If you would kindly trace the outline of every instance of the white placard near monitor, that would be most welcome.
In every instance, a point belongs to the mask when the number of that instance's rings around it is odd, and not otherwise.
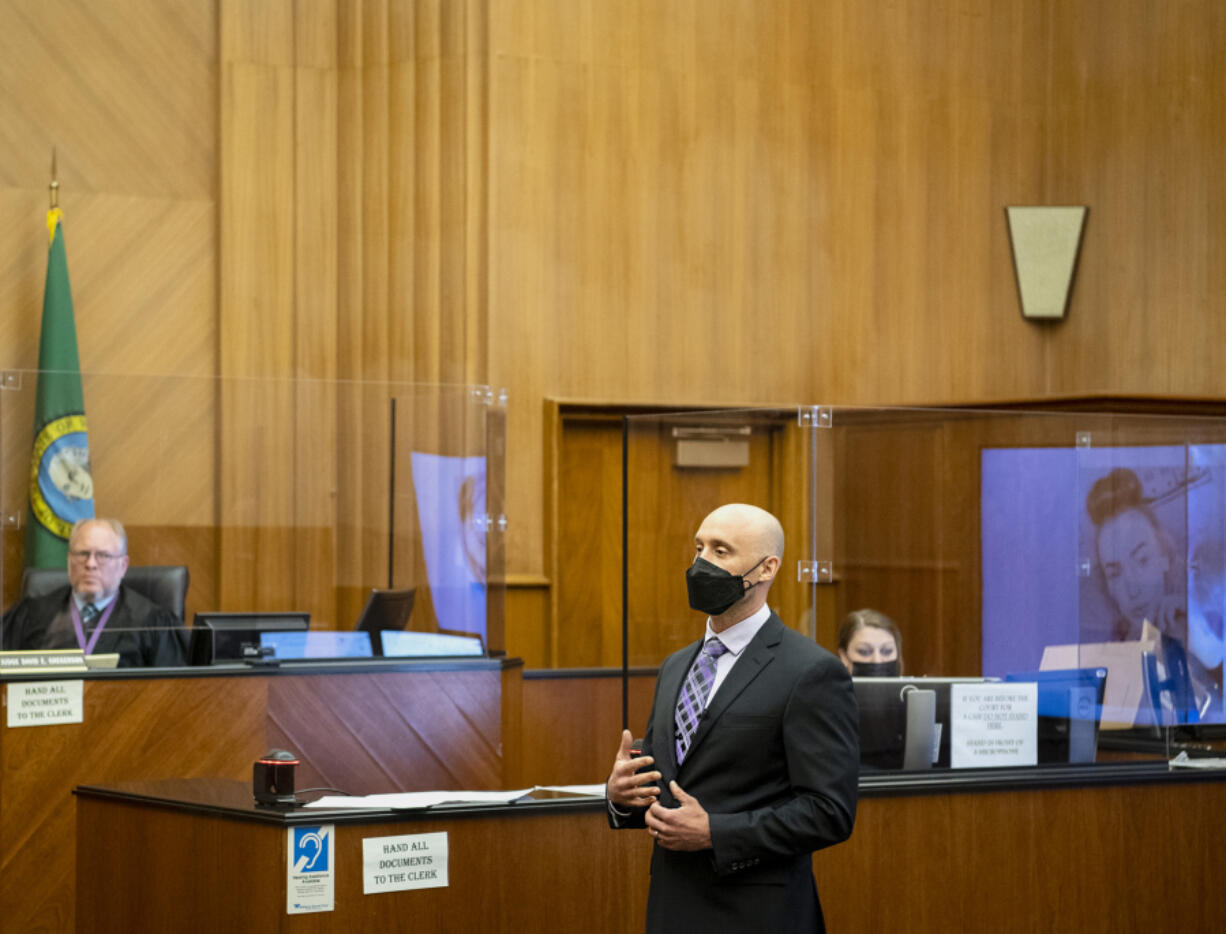
[[[955,684],[950,687],[950,767],[955,768],[976,768],[1033,766],[1038,764],[1037,724],[1038,692],[1037,683],[1005,683]]]

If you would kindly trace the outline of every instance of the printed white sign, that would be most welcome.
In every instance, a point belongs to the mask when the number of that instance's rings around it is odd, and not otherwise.
[[[1037,709],[1038,687],[1036,683],[968,683],[951,685],[951,711],[950,764],[952,768],[968,768],[1037,765]]]
[[[54,724],[83,723],[83,682],[79,680],[66,681],[13,683],[8,684],[7,701],[7,726],[12,727],[41,726]]]
[[[363,839],[363,892],[366,894],[448,886],[448,834],[444,832],[381,837]]]
[[[288,831],[287,866],[287,914],[293,914],[332,911],[335,907],[334,886],[334,824],[290,827]]]

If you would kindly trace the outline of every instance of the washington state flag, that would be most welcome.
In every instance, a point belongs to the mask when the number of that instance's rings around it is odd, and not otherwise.
[[[28,567],[65,567],[67,562],[67,539],[76,520],[94,517],[94,502],[85,413],[72,300],[60,210],[54,207],[47,215],[50,243],[42,315],[34,425],[34,438],[29,477],[29,519],[26,532],[25,563]]]

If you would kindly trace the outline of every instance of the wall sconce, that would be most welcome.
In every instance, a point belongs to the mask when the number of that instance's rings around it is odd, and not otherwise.
[[[1062,320],[1067,312],[1088,206],[1007,206],[1006,213],[1022,315],[1025,319],[1042,320]]]

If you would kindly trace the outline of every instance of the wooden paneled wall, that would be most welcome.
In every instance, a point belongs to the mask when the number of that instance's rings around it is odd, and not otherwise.
[[[635,403],[930,403],[1040,397],[1055,393],[1160,393],[1219,396],[1226,390],[1212,352],[1226,337],[1226,273],[1214,261],[1226,244],[1226,179],[1213,168],[1226,144],[1226,79],[1218,65],[1226,8],[1212,0],[1176,4],[967,0],[674,0],[577,4],[526,0],[491,7],[491,381],[511,387],[511,504],[511,570],[552,577],[550,530],[543,528],[538,436],[549,430],[540,397]],[[1069,317],[1058,324],[1034,325],[1020,317],[1004,218],[1008,204],[1088,204],[1090,211]]]
[[[133,528],[133,558],[149,564],[143,528],[160,527],[156,547],[199,556],[200,528],[211,528],[216,503],[212,476],[214,412],[208,377],[217,371],[217,256],[219,245],[215,199],[218,141],[216,8],[193,0],[129,0],[101,5],[83,0],[48,3],[19,2],[0,5],[0,238],[0,369],[11,371],[36,367],[48,241],[45,222],[53,147],[56,155],[64,229],[88,408],[98,510],[123,517]],[[0,391],[0,511],[24,519],[36,385],[29,379]],[[20,577],[23,530],[5,526],[3,556],[5,597],[13,595]],[[187,473],[161,469],[163,450],[187,451],[195,468]],[[150,373],[173,373],[184,378],[173,391],[154,391]],[[193,569],[195,581],[211,578],[208,566]]]
[[[132,524],[134,561],[150,563],[155,553],[191,554],[194,580],[212,583],[200,608],[299,608],[325,621],[352,620],[368,587],[388,582],[389,397],[400,402],[399,438],[432,453],[455,454],[484,449],[482,414],[461,389],[430,393],[404,391],[407,382],[465,384],[483,380],[486,367],[486,23],[484,2],[329,0],[218,0],[214,3],[111,0],[104,4],[13,4],[1,12],[4,140],[0,140],[0,283],[0,368],[34,368],[45,265],[43,214],[52,146],[56,145],[100,510]],[[7,392],[0,413],[2,509],[23,516],[34,381],[21,396]],[[415,527],[397,543],[396,584],[419,583],[426,569]],[[5,533],[5,597],[13,599],[20,573],[20,532]],[[176,377],[170,390],[155,377],[132,381],[133,373]],[[183,375],[221,378],[185,384]]]
[[[221,13],[222,148],[220,198],[223,238],[220,306],[221,375],[463,383],[475,381],[483,361],[484,242],[483,237],[483,21],[481,4],[323,2],[275,5],[249,0],[222,0]],[[243,394],[243,383],[223,383],[220,418],[221,575],[223,597],[234,606],[285,606],[287,601],[328,608],[332,619],[353,619],[362,586],[385,582],[387,563],[389,430],[387,393],[354,390],[347,384],[285,388],[308,399],[279,399],[275,409],[295,416],[275,424]],[[398,403],[437,428],[413,433],[419,449],[458,454],[473,427],[461,393],[422,398],[401,392]],[[425,566],[409,535],[398,586],[422,581]]]
[[[33,366],[44,269],[42,222],[50,147],[57,145],[82,352],[88,371],[490,383],[508,389],[508,558],[513,613],[540,614],[552,579],[545,398],[679,404],[959,402],[1085,393],[1223,395],[1214,348],[1222,343],[1226,180],[1216,169],[1226,136],[1220,49],[1226,11],[1217,0],[1032,3],[1028,0],[600,0],[579,4],[558,0],[215,0],[7,3],[0,29],[0,367]],[[274,575],[300,600],[340,606],[383,558],[377,473],[388,452],[364,415],[326,400],[250,440],[253,414],[224,391],[170,420],[208,448],[181,498],[222,526],[212,570],[223,602],[258,603],[254,581]],[[1068,321],[1035,326],[1020,319],[1002,209],[1010,203],[1087,203],[1091,207]],[[136,515],[143,496],[125,457],[95,430],[100,491],[100,509]],[[4,508],[20,503],[25,443],[3,424]],[[240,509],[235,492],[276,473],[287,459],[312,466]],[[151,525],[193,527],[175,508]],[[537,632],[537,619],[509,619],[508,632]],[[12,534],[5,536],[6,566],[18,556]]]

